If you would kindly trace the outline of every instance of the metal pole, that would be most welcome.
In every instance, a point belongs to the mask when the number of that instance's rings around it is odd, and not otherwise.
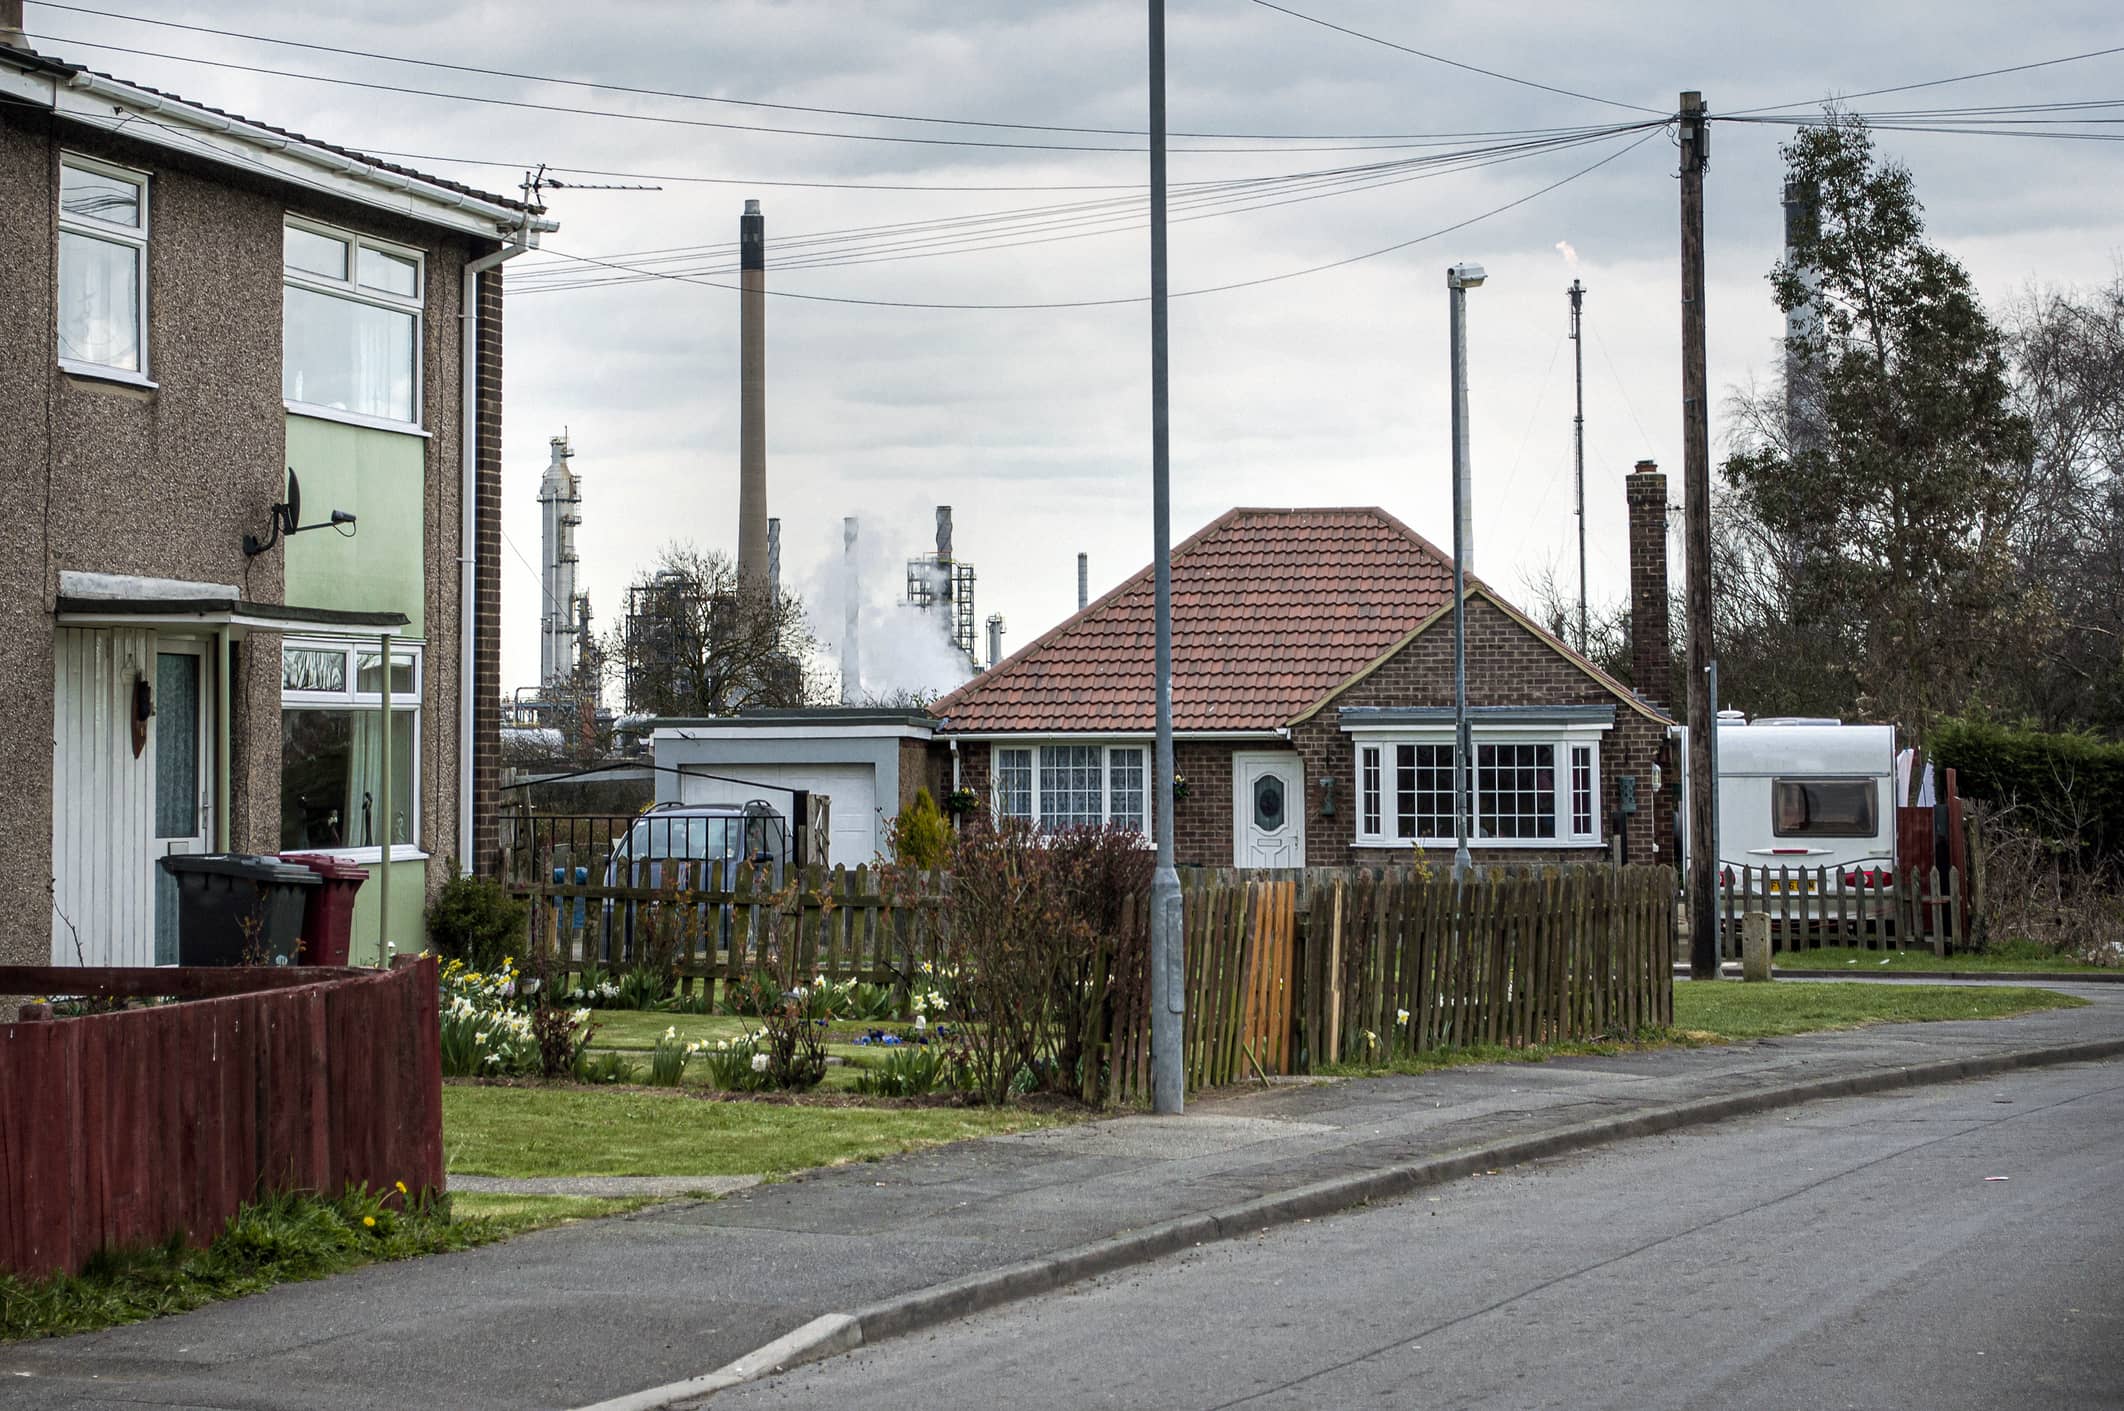
[[[1690,907],[1692,979],[1715,979],[1719,972],[1715,819],[1714,713],[1709,701],[1712,605],[1709,496],[1708,376],[1706,362],[1705,260],[1702,204],[1707,132],[1701,93],[1689,91],[1680,94],[1682,345],[1685,518],[1690,808],[1688,887]]]
[[[1715,888],[1724,886],[1724,869],[1719,850],[1717,764],[1718,754],[1716,730],[1719,706],[1718,663],[1714,656],[1706,665],[1706,688],[1712,722],[1707,753],[1710,764],[1710,786],[1708,790],[1708,827]],[[1722,960],[1718,945],[1714,942],[1715,960]],[[1714,889],[1714,916],[1717,915],[1716,894]]]
[[[1574,345],[1575,414],[1574,419],[1574,460],[1579,572],[1578,595],[1578,647],[1582,654],[1588,648],[1588,612],[1584,449],[1583,370],[1581,323],[1583,285],[1575,278],[1568,291],[1571,309],[1570,322],[1570,338]]]
[[[1465,574],[1468,557],[1472,553],[1471,488],[1467,483],[1469,473],[1465,336],[1465,266],[1454,266],[1448,271],[1453,495],[1454,692],[1455,728],[1454,773],[1454,817],[1456,845],[1452,874],[1457,885],[1470,865],[1468,776],[1471,762],[1471,742],[1467,717],[1466,682]],[[1472,282],[1480,283],[1481,271],[1477,268]]]
[[[1185,1103],[1181,1046],[1185,993],[1181,899],[1174,850],[1170,498],[1167,278],[1165,44],[1163,0],[1148,0],[1151,306],[1151,342],[1156,724],[1155,765],[1157,796],[1155,815],[1156,862],[1151,896],[1152,1086],[1154,1112],[1179,1116]]]

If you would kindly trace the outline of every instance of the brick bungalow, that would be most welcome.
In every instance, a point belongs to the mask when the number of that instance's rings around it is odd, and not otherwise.
[[[1380,508],[1237,509],[1224,514],[1173,550],[1175,766],[1184,790],[1173,819],[1181,865],[1280,867],[1391,863],[1452,850],[1452,560]],[[1485,861],[1670,859],[1676,785],[1668,713],[1597,667],[1469,575],[1468,691],[1476,756],[1471,853]],[[1109,820],[1149,827],[1153,703],[1152,571],[1148,568],[930,708],[941,721],[931,748],[936,778],[978,791],[996,813],[1058,826]],[[1633,668],[1642,680],[1665,684],[1665,478],[1646,462],[1630,478],[1633,597],[1644,632]]]

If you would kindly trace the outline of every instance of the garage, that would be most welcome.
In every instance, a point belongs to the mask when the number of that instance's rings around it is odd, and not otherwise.
[[[887,850],[891,823],[917,789],[933,782],[925,777],[928,744],[937,722],[929,716],[887,709],[750,710],[728,718],[658,720],[648,734],[654,760],[658,803],[743,803],[762,798],[786,817],[791,803],[789,790],[801,790],[830,798],[829,861],[853,867],[869,863]]]

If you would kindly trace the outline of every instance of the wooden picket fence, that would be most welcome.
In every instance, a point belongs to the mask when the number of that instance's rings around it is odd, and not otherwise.
[[[680,993],[745,979],[794,946],[802,968],[833,978],[883,983],[904,982],[922,962],[942,959],[941,908],[949,881],[939,872],[883,872],[865,867],[797,868],[778,884],[766,869],[715,862],[661,860],[636,863],[626,885],[571,880],[513,881],[510,889],[531,902],[530,942],[536,952],[577,970],[619,972],[641,965],[678,976]],[[534,877],[566,879],[570,870],[541,864]]]
[[[1322,868],[1263,880],[1247,873],[1199,872],[1182,882],[1186,972],[1183,1066],[1190,1089],[1306,1072],[1331,1062],[1482,1045],[1514,1046],[1625,1035],[1671,1024],[1675,878],[1671,868],[1483,868],[1458,887],[1443,873]],[[1130,910],[1108,978],[1110,1026],[1104,1092],[1111,1103],[1137,1102],[1149,1097],[1149,1004],[1144,904]]]
[[[1922,947],[1944,956],[1971,945],[1969,893],[1959,868],[1898,876],[1885,869],[1841,868],[1746,867],[1726,870],[1721,879],[1720,912],[1721,954],[1728,960],[1740,958],[1742,917],[1757,910],[1768,914],[1773,951],[1784,952],[1847,946],[1875,950]]]

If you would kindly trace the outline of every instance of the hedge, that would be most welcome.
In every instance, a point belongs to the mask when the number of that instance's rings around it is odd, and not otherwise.
[[[2076,843],[2085,861],[2111,860],[2124,852],[2124,744],[2106,743],[2090,735],[2047,733],[1981,721],[1947,721],[1936,727],[1930,742],[1934,765],[1955,770],[1962,795],[1992,803],[2019,805],[2026,823],[2060,843]]]

